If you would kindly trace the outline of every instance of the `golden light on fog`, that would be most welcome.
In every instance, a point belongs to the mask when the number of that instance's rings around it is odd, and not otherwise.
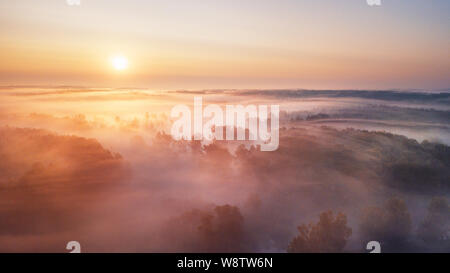
[[[126,57],[122,56],[115,56],[111,58],[111,63],[114,69],[120,71],[120,70],[124,70],[128,68],[128,60]]]

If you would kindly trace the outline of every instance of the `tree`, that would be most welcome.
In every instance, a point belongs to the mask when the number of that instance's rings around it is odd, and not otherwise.
[[[211,252],[238,252],[244,250],[243,233],[243,223],[244,219],[240,212],[239,208],[231,205],[224,205],[222,206],[215,206],[213,214],[207,214],[202,218],[198,229],[205,245],[206,251]]]
[[[352,229],[347,226],[347,219],[346,215],[339,212],[335,218],[332,211],[327,211],[320,214],[319,222],[315,224],[311,223],[307,225],[303,224],[298,227],[299,235],[294,238],[290,243],[287,250],[290,253],[322,252],[326,253],[329,252],[339,252],[343,250],[348,240],[352,233]]]
[[[187,211],[178,217],[171,220],[164,227],[164,235],[168,237],[164,241],[172,242],[168,247],[167,252],[179,251],[186,252],[244,252],[249,250],[244,229],[244,219],[238,207],[229,205],[224,205],[220,206],[216,206],[203,209],[195,209]]]
[[[418,237],[428,244],[441,243],[445,241],[449,244],[450,222],[450,207],[446,199],[442,197],[434,197],[431,201],[428,207],[428,211],[426,216],[420,225],[418,231]]]
[[[364,209],[360,221],[360,229],[362,234],[366,239],[366,241],[370,241],[374,240],[378,241],[384,245],[383,249],[394,250],[399,250],[404,246],[410,236],[412,223],[411,220],[411,216],[404,201],[398,198],[392,198],[385,203],[382,207],[369,207]]]

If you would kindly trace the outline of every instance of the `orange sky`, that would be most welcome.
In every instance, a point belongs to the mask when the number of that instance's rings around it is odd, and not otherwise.
[[[68,6],[64,0],[23,1],[0,1],[0,85],[30,84],[51,85],[59,84],[114,87],[123,86],[160,89],[249,88],[448,88],[450,84],[450,58],[449,1],[384,1],[382,7],[370,7],[363,1],[349,1],[344,4],[333,1],[255,1],[214,1],[206,5],[201,1],[94,1],[82,0],[81,6]],[[129,61],[128,69],[116,72],[111,64],[111,56],[124,55]]]

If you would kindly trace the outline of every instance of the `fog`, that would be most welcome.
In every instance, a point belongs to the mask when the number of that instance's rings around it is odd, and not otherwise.
[[[222,90],[186,91],[154,91],[135,89],[109,89],[78,87],[2,87],[0,98],[0,252],[65,252],[66,242],[79,241],[84,252],[286,252],[290,243],[298,234],[297,227],[303,224],[318,223],[320,213],[330,210],[345,215],[338,222],[352,230],[340,249],[308,249],[314,252],[366,252],[365,243],[374,240],[382,242],[383,251],[392,252],[450,251],[448,235],[450,224],[448,207],[450,167],[450,96],[449,92],[394,91]],[[275,152],[262,152],[250,141],[218,141],[211,143],[196,141],[174,141],[169,134],[172,121],[169,117],[171,107],[180,103],[192,105],[194,96],[203,96],[203,104],[280,104],[280,146]],[[301,247],[291,248],[300,251]]]

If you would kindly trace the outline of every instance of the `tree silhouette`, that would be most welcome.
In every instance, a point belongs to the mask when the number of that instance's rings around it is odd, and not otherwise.
[[[329,252],[338,252],[342,251],[346,244],[348,239],[352,233],[352,229],[347,226],[347,218],[345,214],[339,212],[335,218],[332,211],[327,211],[320,214],[319,222],[315,224],[311,223],[307,225],[303,224],[298,227],[299,234],[289,244],[287,251],[291,253],[322,252],[326,253]]]
[[[426,243],[430,244],[439,243],[443,246],[444,241],[447,248],[450,243],[449,237],[450,229],[450,207],[446,199],[442,197],[434,197],[431,201],[428,207],[428,212],[425,218],[420,225],[418,231],[418,237]]]
[[[201,222],[198,228],[205,245],[205,250],[209,252],[236,252],[244,250],[243,233],[243,221],[244,219],[237,207],[229,205],[224,205],[222,206],[215,206],[213,214],[206,214],[201,220]]]
[[[369,207],[364,209],[360,221],[360,230],[366,241],[371,241],[373,240],[378,241],[384,245],[382,249],[387,249],[391,251],[402,250],[410,236],[412,223],[411,222],[411,216],[404,201],[398,198],[392,198],[385,203],[382,207]]]

